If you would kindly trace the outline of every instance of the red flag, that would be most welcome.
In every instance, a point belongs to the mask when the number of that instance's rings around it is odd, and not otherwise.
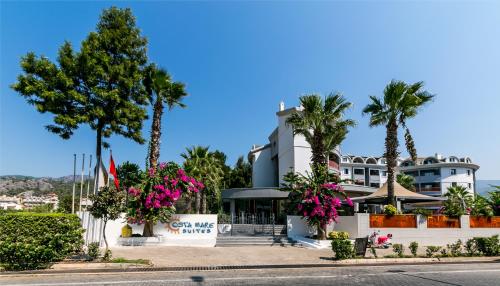
[[[114,183],[117,190],[119,190],[119,182],[117,174],[116,169],[112,155],[110,153],[110,169],[109,167],[110,174],[112,174],[114,178]]]

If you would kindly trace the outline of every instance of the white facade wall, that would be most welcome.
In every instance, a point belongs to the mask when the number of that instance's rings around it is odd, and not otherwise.
[[[333,231],[345,231],[349,233],[349,238],[354,239],[360,237],[365,237],[379,230],[381,235],[393,234],[392,243],[401,243],[406,246],[415,241],[419,243],[420,247],[429,246],[444,246],[455,242],[460,239],[464,242],[469,239],[475,237],[491,237],[489,236],[500,234],[500,228],[470,228],[469,223],[469,216],[461,216],[461,228],[427,228],[427,221],[425,217],[418,215],[416,228],[370,228],[369,223],[369,214],[358,213],[353,216],[342,216],[338,217],[338,222],[333,224]],[[308,236],[315,233],[314,229],[308,226],[307,222],[298,216],[287,216],[288,223],[289,237],[293,239]]]
[[[284,175],[291,171],[295,171],[294,144],[294,138],[293,131],[292,127],[286,124],[287,115],[280,116],[278,114],[278,170],[279,186],[283,183],[282,179]]]
[[[276,172],[271,159],[271,148],[265,148],[254,153],[254,159],[252,171],[252,181],[253,187],[271,187],[275,185],[274,177]]]
[[[154,241],[158,244],[164,246],[214,247],[216,243],[217,233],[217,215],[176,214],[174,214],[169,224],[158,223],[154,227],[155,238],[147,238],[147,241]],[[84,237],[86,244],[92,242],[99,242],[102,247],[104,243],[102,230],[103,226],[101,219],[95,219],[86,212],[79,212],[78,215],[82,222],[82,227],[86,230]],[[106,235],[109,246],[112,247],[120,246],[121,229],[126,225],[125,214],[123,214],[120,219],[108,222],[106,226]],[[142,234],[144,225],[129,224],[132,228],[132,232]],[[130,238],[138,241],[146,239],[140,237],[136,238]]]
[[[474,193],[474,172],[471,168],[446,167],[442,167],[441,170],[441,188],[443,196],[447,192],[447,188],[451,187],[454,182],[458,186],[462,186],[468,189],[472,193]],[[452,168],[456,170],[456,175],[451,175]],[[467,175],[467,171],[469,171],[470,175]]]

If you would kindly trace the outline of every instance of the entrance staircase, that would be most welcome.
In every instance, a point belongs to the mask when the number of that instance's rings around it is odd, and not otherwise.
[[[248,236],[217,236],[216,247],[223,247],[246,246],[302,246],[294,240],[289,239],[286,235],[273,236],[265,235]]]

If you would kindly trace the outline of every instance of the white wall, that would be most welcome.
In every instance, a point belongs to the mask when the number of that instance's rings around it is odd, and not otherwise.
[[[272,160],[271,159],[271,148],[266,148],[254,153],[254,160],[252,170],[252,181],[253,187],[271,187],[275,186],[275,179],[274,181],[275,172]]]
[[[293,131],[292,127],[286,124],[286,120],[289,116],[278,116],[278,159],[279,163],[278,170],[279,186],[283,183],[282,177],[293,169],[291,168],[295,168],[294,161],[294,146]]]
[[[205,247],[212,247],[216,245],[217,229],[217,215],[176,214],[172,216],[171,221],[165,224],[159,223],[154,226],[154,233],[158,238],[159,244],[165,246],[182,246]],[[86,242],[99,242],[104,245],[102,233],[102,224],[101,220],[95,220],[89,216],[88,212],[77,213],[82,221],[82,226],[86,231],[84,238]],[[107,223],[106,230],[106,236],[110,247],[119,246],[119,241],[122,227],[126,225],[125,215],[123,214],[121,218]],[[142,234],[144,225],[138,225],[130,224],[134,233]],[[94,221],[94,228],[91,227]]]
[[[441,167],[441,188],[443,196],[447,192],[447,188],[451,186],[454,181],[458,186],[462,186],[470,190],[471,193],[474,193],[474,179],[473,170],[469,168],[447,167]],[[451,169],[456,169],[456,175],[451,175]],[[470,175],[467,175],[467,170],[470,170]],[[469,189],[469,183],[472,187]]]
[[[422,246],[431,246],[429,245],[442,246],[456,242],[459,238],[464,242],[469,239],[475,237],[488,237],[493,235],[500,234],[500,228],[469,228],[469,216],[461,216],[461,228],[427,228],[427,222],[425,217],[421,216],[417,217],[417,228],[370,228],[369,223],[369,214],[358,213],[353,216],[340,216],[337,223],[327,227],[328,231],[344,231],[348,232],[351,239],[367,236],[378,230],[382,235],[393,234],[392,243],[401,243],[407,246],[412,242],[417,241]],[[308,226],[307,222],[299,216],[287,216],[288,226],[288,237],[295,239],[315,234],[315,229]]]

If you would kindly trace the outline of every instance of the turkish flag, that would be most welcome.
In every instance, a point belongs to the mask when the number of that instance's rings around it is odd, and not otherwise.
[[[119,191],[119,182],[118,178],[114,161],[112,156],[110,153],[110,165],[109,170],[112,175],[113,175],[114,179],[114,183],[117,190]]]

